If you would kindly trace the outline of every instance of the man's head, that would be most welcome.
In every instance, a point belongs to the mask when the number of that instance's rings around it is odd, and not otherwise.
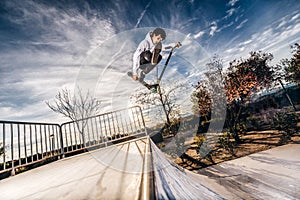
[[[166,38],[166,34],[164,30],[161,28],[156,28],[152,33],[151,37],[153,44],[157,44]]]

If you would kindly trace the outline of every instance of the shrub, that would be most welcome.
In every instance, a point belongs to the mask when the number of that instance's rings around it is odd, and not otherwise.
[[[219,146],[224,149],[228,151],[231,155],[235,155],[234,150],[234,142],[232,141],[233,135],[231,132],[227,132],[223,133],[223,134],[219,136],[218,141]]]
[[[281,143],[283,144],[289,141],[293,135],[297,133],[297,126],[298,118],[296,114],[294,113],[290,113],[286,111],[284,112],[276,113],[273,119],[273,124],[274,128],[275,128],[282,133],[280,144]]]

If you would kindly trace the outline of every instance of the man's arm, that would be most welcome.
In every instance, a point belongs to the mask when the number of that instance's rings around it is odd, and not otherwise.
[[[175,42],[177,43],[163,44],[162,45],[162,51],[164,51],[171,50],[174,46],[176,48],[177,46],[177,48],[183,45],[179,42]]]

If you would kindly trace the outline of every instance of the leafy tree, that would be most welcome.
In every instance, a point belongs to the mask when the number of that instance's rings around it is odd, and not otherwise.
[[[276,80],[278,80],[284,91],[285,95],[290,103],[294,110],[295,112],[296,110],[296,108],[285,87],[282,81],[282,79],[283,79],[288,82],[300,83],[300,45],[296,43],[295,44],[291,46],[292,51],[293,55],[291,59],[283,59],[279,62],[281,63],[276,66],[280,69],[278,71],[283,72],[277,76]]]
[[[242,113],[251,95],[261,89],[261,88],[270,86],[274,80],[274,70],[273,66],[270,66],[269,63],[273,58],[273,54],[258,52],[251,52],[250,56],[247,60],[242,59],[231,62],[227,72],[225,76],[225,90],[227,98],[228,108],[228,113],[226,118],[226,122],[227,126],[233,134],[234,139],[237,143],[241,142],[239,135],[244,132],[242,119]]]
[[[244,102],[255,92],[263,87],[269,86],[273,80],[274,71],[271,66],[267,63],[273,59],[273,55],[265,53],[257,52],[250,52],[250,58],[245,60],[241,59],[242,60],[235,60],[231,62],[227,73],[226,72],[225,83],[226,94],[228,98],[228,103],[235,101],[239,101]]]
[[[194,114],[200,116],[200,122],[197,133],[202,133],[207,131],[207,128],[214,128],[218,133],[217,129],[222,128],[224,119],[226,114],[226,97],[224,93],[224,88],[223,61],[218,55],[214,55],[209,63],[206,64],[207,70],[204,74],[203,80],[199,81],[191,95],[191,100],[193,104],[193,110]]]
[[[191,100],[193,103],[193,108],[192,106],[193,113],[197,116],[201,116],[208,120],[208,116],[209,116],[211,112],[211,108],[212,104],[211,97],[210,93],[205,82],[204,81],[202,82],[198,82],[197,86],[195,86],[195,90],[193,92],[191,96]]]
[[[279,143],[283,144],[288,142],[291,138],[291,137],[297,133],[298,129],[297,125],[298,119],[297,115],[294,113],[290,113],[286,111],[282,112],[276,113],[274,117],[273,118],[273,126],[282,133],[281,139]]]
[[[223,66],[223,62],[219,57],[218,55],[214,55],[211,61],[208,63],[206,65],[208,69],[206,73],[203,74],[205,75],[204,79],[198,82],[191,96],[191,100],[193,103],[193,113],[196,115],[204,116],[207,121],[209,116],[212,110],[213,102],[216,106],[219,102],[224,100],[222,95],[223,91],[223,76],[222,72]]]
[[[280,63],[283,68],[284,72],[284,77],[287,82],[292,82],[299,83],[300,81],[300,45],[297,43],[295,43],[295,44],[291,46],[292,52],[293,54],[291,59],[282,59]]]
[[[223,65],[223,61],[219,56],[215,55],[210,61],[210,62],[206,64],[207,70],[204,74],[203,78],[197,85],[191,96],[191,100],[194,104],[194,112],[199,112],[200,116],[200,123],[197,131],[199,135],[194,138],[195,142],[198,146],[197,151],[200,157],[206,157],[210,162],[214,163],[212,155],[212,151],[218,140],[215,138],[219,132],[219,129],[223,130],[224,123],[224,119],[226,115],[226,97],[224,93],[224,84]],[[202,133],[207,132],[207,130],[213,133],[206,138]]]
[[[87,93],[83,93],[80,88],[78,88],[78,92],[76,95],[72,95],[70,90],[69,90],[65,88],[59,91],[52,103],[51,104],[48,100],[46,103],[50,109],[57,113],[61,114],[75,122],[78,129],[81,134],[82,134],[84,146],[85,144],[85,140],[83,134],[84,134],[84,130],[87,124],[87,120],[83,120],[85,119],[92,116],[96,115],[100,108],[100,103],[97,99],[93,98],[89,91]]]

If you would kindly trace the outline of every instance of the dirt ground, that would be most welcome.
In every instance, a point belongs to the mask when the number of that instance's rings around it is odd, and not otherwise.
[[[241,137],[243,143],[233,148],[233,154],[226,150],[217,146],[213,150],[211,153],[211,156],[204,158],[200,158],[197,152],[197,146],[194,142],[191,146],[182,157],[175,160],[175,163],[191,171],[216,164],[226,161],[231,160],[251,154],[273,148],[285,144],[296,143],[300,144],[300,131],[295,135],[288,141],[282,142],[282,134],[274,129],[269,131],[255,131],[249,132]]]

